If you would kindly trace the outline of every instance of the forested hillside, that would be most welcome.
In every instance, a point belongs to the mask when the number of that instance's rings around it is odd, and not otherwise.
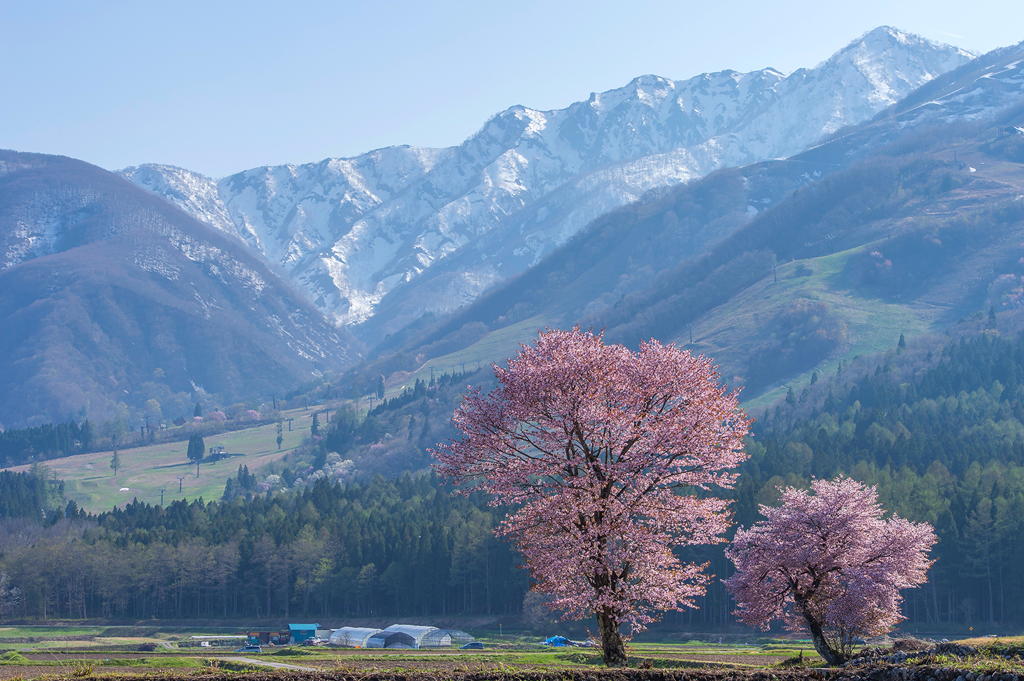
[[[409,410],[448,402],[458,388],[422,385],[361,421],[345,413],[301,454],[322,463],[282,481],[284,490],[264,493],[248,470],[238,473],[232,500],[220,503],[172,503],[166,509],[138,503],[90,518],[73,507],[40,523],[30,510],[40,502],[30,495],[19,498],[31,520],[6,520],[0,532],[1,566],[25,596],[20,608],[23,617],[297,617],[410,616],[420,614],[495,614],[520,612],[528,583],[516,553],[490,533],[501,514],[479,496],[455,498],[430,475],[355,483],[342,472],[352,457],[386,459],[396,435],[386,439],[384,429],[404,425],[403,444],[420,452],[441,433],[419,440],[425,426],[408,428]],[[915,629],[944,630],[982,623],[1024,623],[1024,549],[1017,540],[1024,528],[1024,335],[1010,312],[966,320],[946,335],[898,345],[882,356],[862,358],[830,375],[815,375],[813,383],[757,416],[734,497],[737,523],[747,527],[758,519],[757,503],[773,503],[778,485],[806,485],[811,478],[846,474],[877,486],[885,508],[934,525],[939,538],[929,585],[908,593],[905,611]],[[716,581],[694,611],[668,615],[668,621],[696,626],[721,626],[734,623],[725,590]],[[720,546],[688,549],[691,558],[709,562],[718,578],[730,575]]]

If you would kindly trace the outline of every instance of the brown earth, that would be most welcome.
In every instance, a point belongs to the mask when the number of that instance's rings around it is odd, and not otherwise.
[[[84,679],[102,678],[106,681],[135,681],[142,675],[149,681],[179,681],[186,679],[210,681],[353,681],[820,681],[827,678],[831,681],[953,681],[960,673],[954,668],[884,666],[880,667],[852,667],[833,670],[795,669],[699,671],[695,670],[585,669],[564,669],[552,672],[447,670],[436,672],[377,669],[364,671],[339,669],[330,671],[234,673],[178,672],[152,669],[131,671],[110,667]],[[11,666],[0,669],[3,678],[21,677],[27,679],[43,675],[71,679],[70,671],[52,667]],[[992,681],[1022,681],[1024,676],[997,672]]]
[[[72,678],[72,668],[51,665],[45,666],[0,665],[0,680],[13,679],[32,679],[44,677],[67,679]],[[176,671],[179,675],[183,670],[179,668],[146,668],[142,669],[129,667],[104,666],[95,668],[92,676],[77,678],[119,677],[124,679],[134,675],[150,674],[167,679],[174,678]]]

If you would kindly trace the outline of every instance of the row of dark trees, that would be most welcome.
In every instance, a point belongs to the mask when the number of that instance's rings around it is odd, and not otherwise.
[[[48,424],[20,429],[10,429],[0,432],[0,460],[7,466],[19,465],[32,460],[55,458],[87,451],[91,448],[94,438],[94,429],[90,420],[84,420],[80,427],[73,418],[66,423]]]
[[[518,555],[491,533],[496,517],[483,498],[452,498],[431,476],[388,481],[378,478],[366,485],[332,486],[325,480],[305,492],[243,498],[228,503],[174,502],[165,508],[135,502],[124,509],[87,517],[75,508],[48,527],[20,519],[6,521],[0,529],[1,567],[22,594],[18,616],[30,618],[89,617],[143,618],[309,616],[401,616],[448,613],[506,613],[519,610],[527,588],[527,573],[517,569]]]

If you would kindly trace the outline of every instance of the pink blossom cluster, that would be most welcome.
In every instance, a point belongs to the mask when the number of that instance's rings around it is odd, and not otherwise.
[[[737,614],[743,622],[766,629],[772,620],[781,620],[793,631],[809,631],[813,637],[823,636],[834,650],[845,649],[854,637],[877,635],[891,630],[900,620],[901,590],[926,582],[926,573],[932,563],[926,556],[937,539],[928,523],[914,523],[894,515],[886,521],[875,488],[841,476],[834,481],[815,480],[809,491],[790,487],[782,490],[781,506],[759,508],[766,519],[738,533],[726,553],[738,571],[724,582],[739,606]]]
[[[1019,276],[1012,274],[1003,274],[996,278],[989,287],[989,297],[993,304],[999,304],[1000,308],[1009,309],[1016,309],[1024,306],[1024,276]],[[1024,257],[1020,260],[1024,264]]]
[[[736,393],[726,393],[710,360],[652,340],[634,353],[619,345],[605,345],[601,337],[577,330],[543,332],[532,347],[524,346],[506,368],[494,367],[500,386],[488,395],[471,389],[453,418],[463,438],[440,446],[433,453],[439,473],[449,483],[492,493],[494,505],[519,505],[495,532],[515,539],[536,582],[535,590],[552,596],[551,605],[573,619],[603,612],[617,623],[629,623],[635,632],[653,620],[657,612],[689,606],[708,581],[703,566],[682,564],[671,550],[676,546],[719,542],[730,521],[726,502],[705,493],[713,487],[731,487],[737,475],[731,470],[747,457],[741,450],[750,422],[739,408]]]

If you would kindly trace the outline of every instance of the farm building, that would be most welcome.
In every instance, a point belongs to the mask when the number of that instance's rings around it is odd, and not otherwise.
[[[364,648],[368,647],[367,641],[373,635],[383,630],[375,628],[344,627],[334,631],[330,636],[329,641],[329,645],[357,648]]]
[[[280,631],[276,632],[268,631],[253,631],[247,633],[247,643],[253,645],[287,645],[291,635],[291,631]]]
[[[306,640],[313,639],[316,635],[316,631],[321,628],[319,624],[288,624],[290,635],[290,643],[295,644],[301,643]]]
[[[399,648],[409,649],[450,647],[454,643],[461,644],[473,641],[473,637],[459,630],[450,630],[429,626],[394,624],[368,637],[365,648],[386,648],[390,649]]]

